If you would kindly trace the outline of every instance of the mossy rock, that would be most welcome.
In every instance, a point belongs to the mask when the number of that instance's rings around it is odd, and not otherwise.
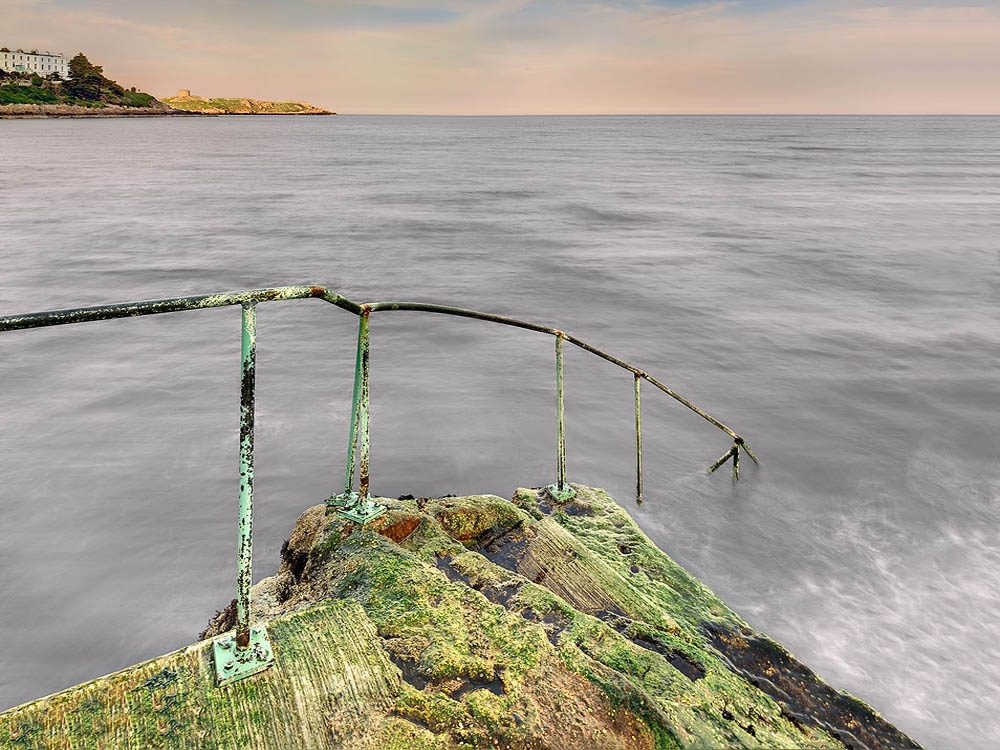
[[[518,490],[512,502],[493,496],[383,500],[390,512],[363,527],[329,514],[321,504],[303,513],[283,550],[279,573],[253,587],[254,619],[266,622],[276,657],[275,667],[227,687],[214,687],[209,641],[0,714],[0,745],[19,747],[261,747],[440,748],[917,747],[860,700],[830,688],[780,646],[758,632],[650,542],[624,510],[602,491],[574,484],[576,498],[559,504],[539,490]],[[210,639],[232,627],[232,612],[222,611],[203,634]]]

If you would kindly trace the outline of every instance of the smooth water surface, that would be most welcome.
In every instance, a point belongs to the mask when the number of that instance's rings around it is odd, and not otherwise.
[[[652,388],[643,389],[646,501],[634,514],[655,542],[834,685],[866,700],[927,747],[991,748],[1000,745],[1000,436],[1000,118],[734,117],[410,118],[406,117],[244,118],[0,122],[0,314],[303,282],[322,283],[358,301],[406,299],[464,306],[559,326],[646,369],[745,435],[763,461],[734,486],[725,471],[706,478],[704,468],[730,445],[725,435]],[[231,308],[0,334],[0,706],[12,705],[188,644],[235,591],[239,309]],[[555,411],[552,339],[541,335],[464,319],[397,311],[372,317],[372,472],[377,495],[511,492],[555,479]],[[271,574],[298,513],[342,484],[356,318],[318,300],[259,305],[256,578]],[[569,479],[603,487],[627,503],[633,491],[632,377],[573,346],[565,352]]]

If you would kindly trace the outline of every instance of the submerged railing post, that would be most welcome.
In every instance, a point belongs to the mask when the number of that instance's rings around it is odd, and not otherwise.
[[[635,425],[636,437],[636,500],[637,504],[641,504],[643,499],[642,474],[642,442],[641,419],[640,396],[640,389],[641,377],[639,373],[634,373],[634,380]]]
[[[564,334],[560,331],[556,331],[555,337],[557,401],[558,429],[557,464],[557,483],[546,487],[550,494],[557,500],[561,502],[570,499],[575,495],[575,491],[566,483],[566,451],[564,413],[563,368],[563,344]]]
[[[226,636],[215,641],[213,648],[217,681],[220,686],[233,682],[261,671],[273,663],[273,655],[265,628],[250,628],[250,593],[252,581],[254,452],[255,374],[256,358],[256,301],[242,303],[240,438],[239,460],[240,464],[238,540],[238,566],[235,637]]]
[[[712,474],[728,460],[732,459],[733,465],[733,480],[738,482],[739,476],[739,456],[741,448],[757,465],[760,462],[750,449],[742,437],[737,436],[734,440],[732,447],[711,465],[708,470],[708,474]]]
[[[371,501],[369,494],[370,479],[369,472],[369,376],[370,364],[369,331],[370,306],[362,304],[359,316],[359,325],[355,367],[355,373],[349,433],[349,442],[344,492],[327,499],[327,510],[359,523],[365,523],[386,513],[386,507]],[[356,454],[360,441],[359,491],[353,491]]]

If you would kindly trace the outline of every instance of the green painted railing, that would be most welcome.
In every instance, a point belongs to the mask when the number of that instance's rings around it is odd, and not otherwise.
[[[369,326],[371,313],[398,311],[426,312],[471,318],[530,330],[554,336],[555,343],[558,432],[556,482],[545,489],[556,499],[564,502],[575,494],[567,481],[563,377],[563,344],[567,341],[634,374],[636,454],[636,500],[642,503],[642,453],[640,383],[644,379],[734,439],[731,447],[708,468],[711,474],[731,458],[734,480],[739,479],[739,456],[741,448],[755,463],[759,462],[741,436],[649,374],[620,359],[559,330],[516,319],[459,308],[412,302],[384,302],[360,305],[319,285],[300,285],[40,312],[0,317],[0,332],[85,322],[238,305],[242,306],[241,389],[237,602],[235,635],[217,639],[213,646],[218,684],[224,685],[260,671],[273,664],[273,653],[264,627],[251,627],[250,593],[252,576],[255,377],[256,359],[256,307],[259,302],[318,298],[359,316],[359,324],[344,492],[328,499],[328,510],[361,524],[383,515],[385,508],[371,500],[369,462]],[[354,489],[355,468],[358,472],[358,490]]]

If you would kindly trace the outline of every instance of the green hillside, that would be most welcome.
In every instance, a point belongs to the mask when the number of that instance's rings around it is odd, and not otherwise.
[[[54,74],[45,78],[37,75],[0,71],[0,105],[23,104],[79,106],[91,108],[102,108],[109,105],[132,108],[150,108],[162,106],[152,95],[130,88],[126,88],[104,75],[102,66],[93,65],[83,53],[79,53],[69,61],[70,78],[64,81]]]

